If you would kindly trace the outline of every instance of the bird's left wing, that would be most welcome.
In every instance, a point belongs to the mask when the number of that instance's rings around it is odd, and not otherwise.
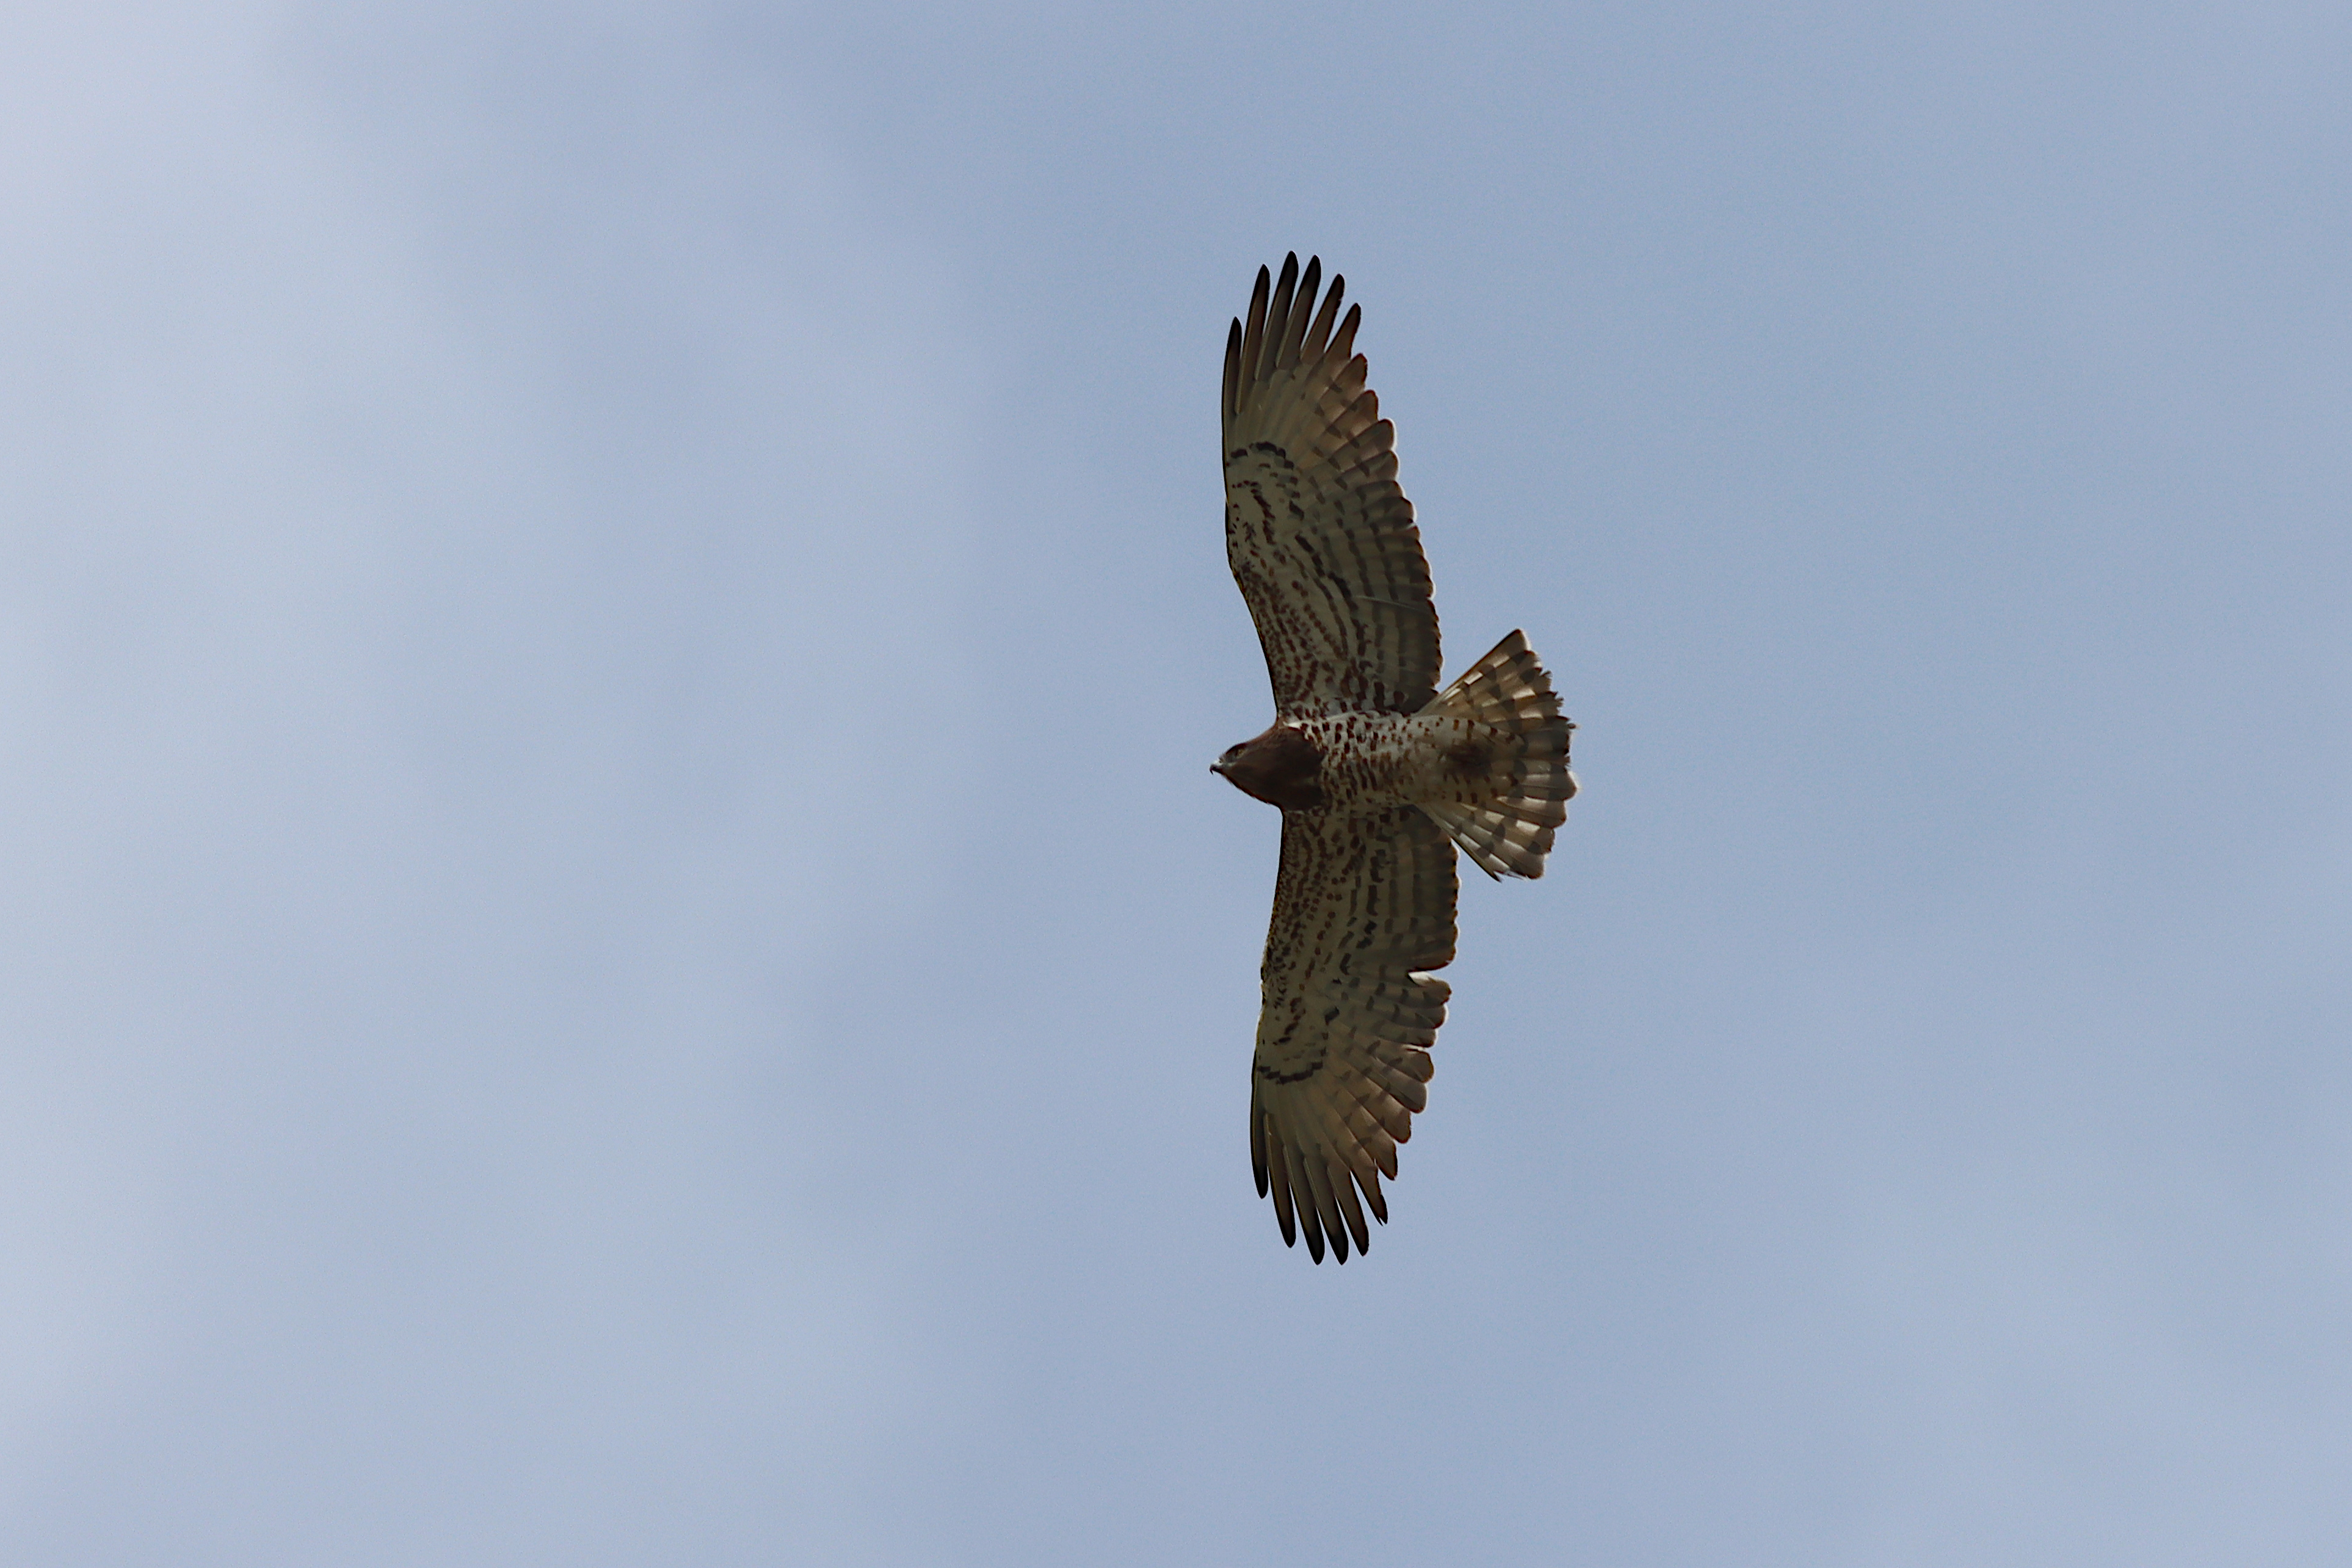
[[[1337,277],[1317,310],[1319,262],[1310,259],[1302,278],[1294,253],[1269,294],[1269,274],[1261,268],[1246,321],[1234,321],[1226,350],[1222,402],[1229,563],[1259,632],[1280,718],[1348,710],[1416,712],[1433,697],[1441,654],[1430,576],[1411,505],[1397,484],[1393,426],[1380,416],[1362,356],[1352,352],[1360,312],[1353,307],[1334,325],[1343,284]]]
[[[1455,854],[1444,832],[1416,806],[1363,815],[1285,811],[1278,883],[1262,973],[1263,1004],[1254,1063],[1250,1138],[1258,1192],[1272,1196],[1286,1243],[1294,1244],[1300,1227],[1318,1263],[1327,1236],[1340,1262],[1370,1242],[1364,1209],[1386,1223],[1380,1176],[1396,1177],[1396,1146],[1411,1137],[1410,1115],[1423,1109],[1432,1068],[1427,1052],[1443,1020],[1450,987],[1430,974],[1454,956]]]

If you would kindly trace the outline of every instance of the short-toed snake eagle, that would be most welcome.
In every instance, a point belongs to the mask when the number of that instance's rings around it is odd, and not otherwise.
[[[1250,1144],[1259,1194],[1271,1195],[1286,1244],[1302,1229],[1318,1263],[1328,1239],[1339,1262],[1370,1244],[1365,1211],[1386,1223],[1381,1176],[1396,1177],[1396,1152],[1423,1107],[1449,985],[1430,974],[1454,956],[1455,844],[1492,876],[1538,877],[1577,784],[1569,764],[1570,731],[1543,668],[1516,630],[1441,693],[1438,622],[1412,509],[1397,484],[1392,425],[1381,417],[1354,343],[1360,310],[1334,323],[1344,286],[1337,275],[1317,309],[1319,258],[1300,272],[1294,253],[1275,282],[1261,268],[1246,321],[1234,321],[1226,347],[1222,405],[1229,561],[1261,637],[1276,699],[1274,725],[1222,755],[1213,771],[1283,812],[1279,875],[1262,970],[1262,1010],[1253,1068]]]

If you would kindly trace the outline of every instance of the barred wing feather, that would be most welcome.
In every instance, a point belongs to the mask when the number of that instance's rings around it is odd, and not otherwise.
[[[1423,1109],[1432,1068],[1428,1050],[1444,1016],[1449,986],[1426,973],[1450,963],[1455,947],[1455,854],[1444,831],[1416,806],[1371,815],[1285,812],[1279,878],[1262,973],[1263,1005],[1253,1069],[1251,1148],[1258,1192],[1272,1197],[1286,1243],[1295,1244],[1299,1228],[1319,1263],[1327,1237],[1340,1263],[1370,1243],[1365,1213],[1387,1222],[1380,1179],[1397,1175],[1396,1147],[1411,1137],[1411,1114]]]
[[[1310,260],[1301,279],[1294,253],[1269,294],[1269,274],[1261,268],[1247,320],[1231,325],[1222,399],[1229,562],[1262,638],[1279,717],[1315,716],[1343,710],[1415,712],[1432,699],[1439,668],[1439,638],[1429,574],[1411,505],[1397,484],[1392,424],[1379,416],[1377,396],[1366,387],[1366,361],[1351,352],[1360,310],[1332,324],[1345,285],[1338,276],[1316,310],[1320,260]]]

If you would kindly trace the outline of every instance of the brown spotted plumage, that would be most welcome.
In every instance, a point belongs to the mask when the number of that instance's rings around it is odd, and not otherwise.
[[[1318,308],[1319,260],[1300,270],[1293,254],[1276,281],[1262,268],[1247,317],[1229,331],[1222,402],[1229,561],[1260,635],[1275,693],[1276,724],[1212,765],[1238,788],[1283,809],[1281,862],[1262,973],[1262,1009],[1254,1066],[1249,1141],[1259,1194],[1270,1195],[1286,1244],[1302,1231],[1318,1263],[1328,1242],[1339,1262],[1369,1247],[1367,1216],[1387,1222],[1381,1180],[1397,1173],[1396,1152],[1422,1107],[1449,987],[1431,973],[1454,957],[1456,844],[1491,876],[1538,877],[1577,784],[1569,767],[1570,731],[1544,669],[1516,630],[1440,694],[1438,625],[1412,509],[1396,483],[1392,429],[1366,384],[1366,360],[1352,353],[1360,310],[1334,323],[1344,286],[1337,276]]]

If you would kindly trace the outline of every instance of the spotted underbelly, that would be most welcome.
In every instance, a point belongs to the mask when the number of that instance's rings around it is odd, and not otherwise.
[[[1481,725],[1471,720],[1425,714],[1349,714],[1296,721],[1323,753],[1319,779],[1328,809],[1369,810],[1472,799],[1480,794],[1495,756],[1495,742]]]

